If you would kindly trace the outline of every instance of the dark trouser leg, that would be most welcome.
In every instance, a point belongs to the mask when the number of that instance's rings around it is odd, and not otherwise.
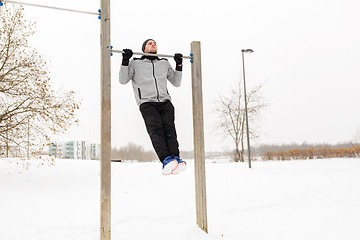
[[[171,155],[179,156],[179,143],[178,145],[176,130],[174,120],[175,122],[175,117],[174,108],[171,102],[169,101],[165,101],[167,102],[164,102],[161,109],[161,113],[163,121],[163,126],[165,133],[168,149]]]
[[[140,105],[140,110],[146,126],[147,131],[151,139],[153,147],[159,158],[162,163],[167,156],[171,155],[168,149],[165,133],[163,126],[163,122],[162,117],[159,110],[159,105],[156,103],[152,103],[148,102],[150,103],[144,103]]]

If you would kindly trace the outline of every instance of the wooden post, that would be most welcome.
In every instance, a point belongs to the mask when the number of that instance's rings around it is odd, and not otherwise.
[[[100,38],[101,46],[101,194],[101,198],[100,240],[111,240],[111,64],[110,60],[111,56],[110,29],[110,0],[101,0],[101,34]]]
[[[201,60],[201,56],[200,41],[193,41],[191,44],[191,52],[193,55],[193,60],[191,69],[192,81],[192,93],[193,115],[193,123],[194,145],[195,176],[195,184],[196,206],[196,217],[197,225],[206,232],[208,232],[207,219],[206,185],[205,168],[205,160],[204,137],[203,110],[202,83]]]

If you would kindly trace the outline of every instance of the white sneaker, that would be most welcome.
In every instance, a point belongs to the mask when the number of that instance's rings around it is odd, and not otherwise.
[[[171,174],[179,174],[181,172],[185,171],[187,168],[187,163],[178,157],[175,157],[176,161],[177,159],[178,164],[177,168],[174,169]]]
[[[162,174],[165,175],[170,175],[173,171],[174,170],[178,167],[178,161],[175,159],[173,159],[169,157],[168,157],[163,161],[163,165]]]

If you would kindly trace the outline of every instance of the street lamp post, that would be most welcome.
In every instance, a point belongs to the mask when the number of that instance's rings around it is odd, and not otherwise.
[[[248,154],[248,158],[249,168],[251,168],[251,159],[250,146],[249,129],[248,118],[247,101],[246,91],[245,74],[245,68],[244,57],[244,53],[251,53],[255,52],[251,49],[243,49],[241,50],[242,54],[242,58],[243,70],[244,90],[245,107],[246,119],[246,124],[247,136]]]

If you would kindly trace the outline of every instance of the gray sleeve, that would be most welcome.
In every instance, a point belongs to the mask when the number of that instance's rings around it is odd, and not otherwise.
[[[134,72],[135,72],[133,66],[132,62],[130,62],[129,66],[125,66],[121,65],[119,73],[119,82],[122,84],[127,84],[132,78],[133,80]]]
[[[182,78],[182,71],[178,71],[176,70],[174,71],[171,66],[169,62],[168,64],[169,64],[168,68],[168,72],[167,77],[171,84],[176,87],[180,87]]]

